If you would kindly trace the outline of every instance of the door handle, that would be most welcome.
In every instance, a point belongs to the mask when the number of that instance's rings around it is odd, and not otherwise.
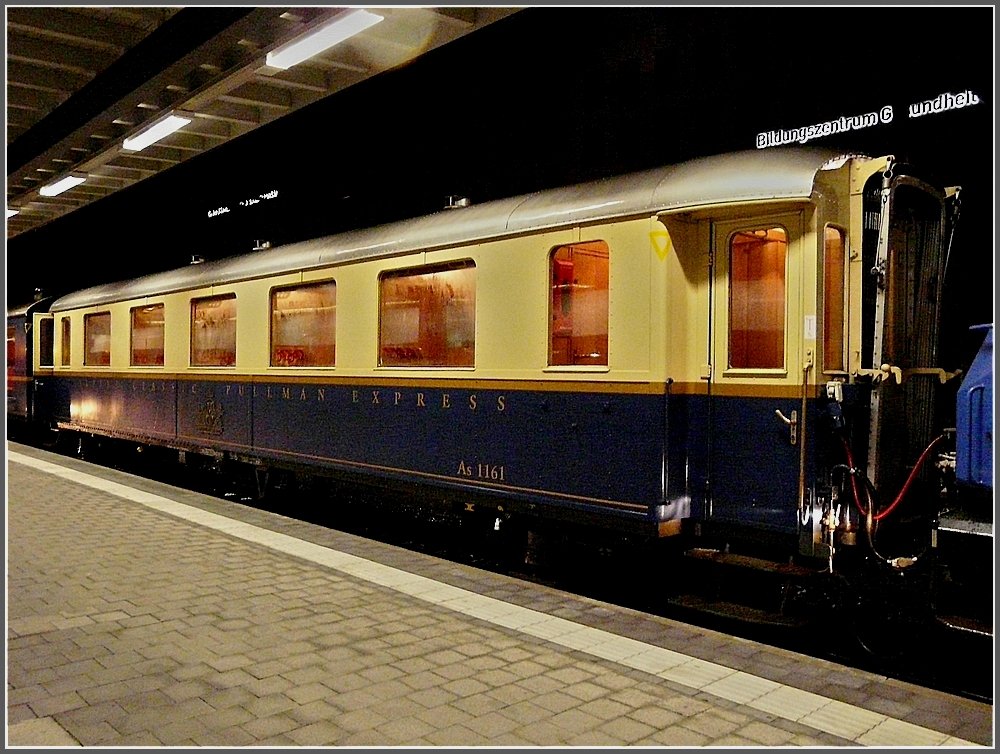
[[[779,420],[789,427],[789,440],[791,445],[797,445],[798,412],[792,409],[790,417],[786,417],[781,410],[776,409],[775,414]]]

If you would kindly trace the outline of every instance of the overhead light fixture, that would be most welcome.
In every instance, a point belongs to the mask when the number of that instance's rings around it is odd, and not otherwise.
[[[47,197],[53,197],[60,194],[85,182],[87,179],[84,177],[70,175],[52,183],[42,187],[39,190],[39,195]]]
[[[383,16],[365,10],[357,9],[339,15],[330,21],[277,48],[266,55],[266,65],[280,69],[287,69],[367,29],[383,20]]]
[[[20,210],[8,208],[6,210],[6,218],[8,219],[18,214]]]
[[[130,151],[140,151],[171,134],[192,122],[192,119],[171,113],[146,127],[134,136],[124,139],[122,145],[123,149]]]

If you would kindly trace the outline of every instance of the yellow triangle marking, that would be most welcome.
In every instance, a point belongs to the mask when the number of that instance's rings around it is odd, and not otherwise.
[[[665,230],[660,231],[651,231],[649,235],[654,250],[661,261],[664,261],[672,248],[672,245],[669,233]]]

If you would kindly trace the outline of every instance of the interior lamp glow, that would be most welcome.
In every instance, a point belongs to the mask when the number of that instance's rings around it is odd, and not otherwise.
[[[40,188],[39,195],[47,197],[54,197],[70,189],[83,183],[87,180],[85,177],[73,176],[71,175]]]
[[[6,219],[8,219],[18,214],[20,210],[8,208],[6,210]]]
[[[136,135],[125,139],[122,144],[123,149],[130,151],[140,151],[180,129],[191,122],[192,119],[173,114],[157,121]]]
[[[267,53],[266,65],[274,68],[287,69],[359,33],[383,20],[384,16],[358,9],[340,15],[328,22],[319,26],[298,38]]]

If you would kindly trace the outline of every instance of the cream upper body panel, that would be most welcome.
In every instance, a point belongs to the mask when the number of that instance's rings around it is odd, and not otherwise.
[[[271,375],[335,374],[339,377],[520,379],[663,383],[667,380],[692,381],[703,378],[707,334],[709,218],[734,218],[809,206],[822,182],[816,178],[831,154],[809,149],[759,151],[696,160],[676,166],[455,210],[371,229],[280,247],[72,293],[54,301],[56,370],[165,372],[169,373]],[[470,259],[476,270],[475,359],[472,368],[379,367],[379,278],[389,271]],[[600,240],[609,247],[608,340],[607,363],[599,367],[554,367],[549,364],[550,253],[560,245]],[[336,281],[336,366],[316,368],[280,367],[270,365],[270,293],[272,288],[321,280]],[[230,294],[237,298],[236,364],[224,367],[191,367],[192,299]],[[162,367],[132,367],[127,336],[133,306],[164,304],[164,355]],[[113,343],[110,366],[88,366],[83,361],[82,336],[86,314],[111,312]],[[796,245],[815,242],[815,218],[809,215],[794,230]],[[65,365],[60,359],[61,319],[70,318],[71,357]],[[798,322],[815,302],[790,301],[788,315]],[[804,268],[793,271],[799,285]]]

